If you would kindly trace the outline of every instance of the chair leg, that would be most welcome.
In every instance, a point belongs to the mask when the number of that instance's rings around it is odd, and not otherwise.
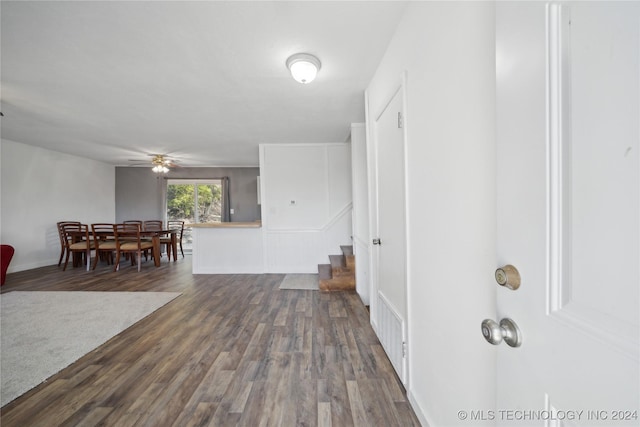
[[[65,262],[63,269],[63,271],[66,271],[66,268],[69,260],[70,252],[68,251],[67,250]]]
[[[86,253],[86,270],[89,271],[90,271],[91,257],[91,250],[88,250]],[[97,258],[97,253],[96,256]]]
[[[59,260],[58,265],[59,268],[61,264],[65,253],[65,248],[63,247],[61,251]]]
[[[119,266],[121,254],[119,250],[118,252],[117,250],[115,263],[114,270],[114,271],[118,271],[119,270]]]
[[[98,262],[99,255],[97,252],[93,263],[92,270],[95,270]]]
[[[184,253],[182,243],[182,241],[180,241],[179,246],[180,246],[180,250],[183,258],[184,258]]]

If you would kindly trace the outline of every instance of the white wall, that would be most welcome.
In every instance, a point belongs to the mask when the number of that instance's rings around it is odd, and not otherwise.
[[[101,222],[115,222],[115,170],[114,166],[99,162],[10,141],[2,140],[0,149],[1,157],[1,217],[0,240],[3,244],[9,244],[15,247],[15,254],[8,271],[15,272],[58,263],[60,247],[56,223],[63,220],[76,220],[84,223]]]
[[[495,171],[495,9],[492,3],[462,2],[411,2],[367,91],[367,121],[369,127],[397,88],[403,71],[407,71],[406,125],[407,137],[408,252],[407,256],[409,351],[408,394],[413,407],[423,423],[435,426],[470,425],[458,417],[458,411],[495,407],[495,349],[485,342],[480,331],[480,323],[485,318],[495,316],[496,286],[494,282],[496,217]]]
[[[366,129],[365,124],[355,122],[351,127],[352,190],[353,200],[353,244],[356,261],[356,290],[365,305],[370,305],[369,255],[369,244],[370,240],[369,231],[369,212],[367,164]]]
[[[317,264],[328,263],[328,254],[340,254],[339,246],[351,244],[351,167],[350,144],[272,144],[260,146],[260,165],[263,229],[265,241],[266,271],[273,273],[317,273]]]

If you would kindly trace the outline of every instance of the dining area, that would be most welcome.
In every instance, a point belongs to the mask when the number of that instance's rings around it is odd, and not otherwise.
[[[84,267],[88,271],[96,270],[99,264],[103,264],[117,272],[128,261],[132,267],[137,267],[137,272],[141,271],[143,261],[148,262],[150,257],[155,267],[159,267],[164,254],[170,263],[172,257],[174,262],[178,260],[178,249],[184,255],[182,247],[182,238],[184,230],[184,221],[172,220],[165,221],[159,220],[129,220],[118,223],[94,223],[88,224],[78,221],[69,220],[56,222],[60,243],[60,251],[58,266],[66,271],[70,261],[74,268]]]

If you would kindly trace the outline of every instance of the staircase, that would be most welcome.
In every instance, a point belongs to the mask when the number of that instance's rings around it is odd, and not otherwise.
[[[355,258],[353,254],[353,246],[341,246],[342,255],[329,255],[330,264],[318,264],[319,282],[319,289],[322,291],[344,291],[355,290]]]

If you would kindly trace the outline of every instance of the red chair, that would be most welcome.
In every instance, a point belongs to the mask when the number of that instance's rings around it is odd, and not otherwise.
[[[2,244],[0,247],[0,263],[1,269],[0,286],[5,283],[6,275],[7,270],[11,260],[16,250],[11,246]]]

